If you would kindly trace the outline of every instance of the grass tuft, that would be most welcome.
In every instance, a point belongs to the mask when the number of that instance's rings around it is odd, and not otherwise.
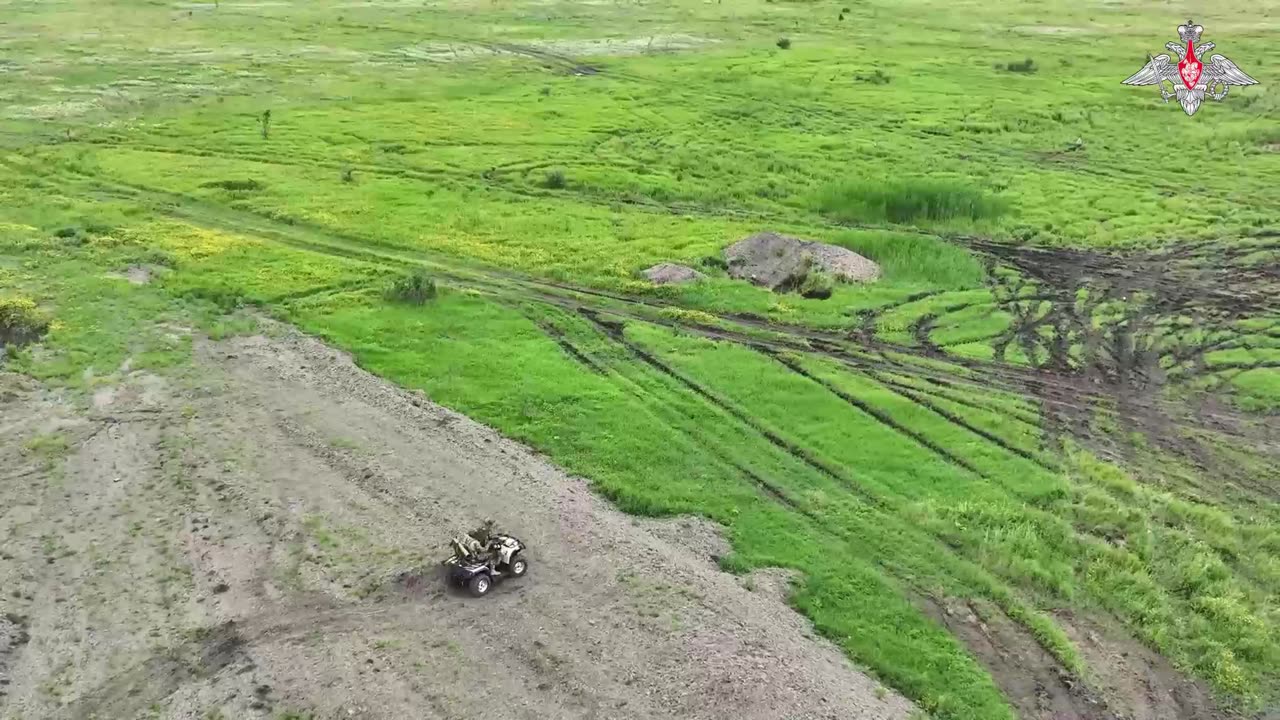
[[[393,281],[387,291],[386,296],[388,300],[415,305],[422,305],[437,296],[438,291],[435,281],[419,270],[400,277]]]

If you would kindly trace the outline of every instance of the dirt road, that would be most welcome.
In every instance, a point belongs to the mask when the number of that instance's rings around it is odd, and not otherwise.
[[[586,485],[497,433],[361,372],[343,353],[274,325],[270,335],[215,343],[197,340],[195,367],[163,377],[134,372],[101,384],[86,408],[23,378],[0,375],[0,717],[9,718],[319,718],[906,718],[912,706],[857,671],[782,601],[785,583],[777,574],[760,574],[752,584],[719,571],[710,556],[726,548],[713,530],[693,520],[643,521],[623,515],[592,494]],[[531,573],[478,600],[445,590],[433,567],[445,553],[444,540],[489,515],[531,545]]]

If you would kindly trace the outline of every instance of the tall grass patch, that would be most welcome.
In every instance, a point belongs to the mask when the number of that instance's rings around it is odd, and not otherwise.
[[[953,221],[975,221],[995,219],[1009,210],[1007,201],[970,184],[956,180],[912,179],[881,182],[858,180],[843,180],[827,184],[818,190],[812,198],[812,208],[838,221],[847,222],[939,223]]]
[[[933,237],[903,233],[851,232],[836,235],[831,241],[867,257],[880,265],[886,279],[893,282],[925,284],[943,289],[957,290],[982,286],[985,274],[982,264],[974,254],[964,248]]]

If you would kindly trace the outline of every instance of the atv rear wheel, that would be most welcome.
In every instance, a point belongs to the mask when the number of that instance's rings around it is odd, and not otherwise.
[[[517,555],[510,560],[509,567],[510,576],[518,578],[521,577],[528,571],[528,562],[521,556]]]
[[[492,580],[490,576],[484,573],[480,573],[473,577],[468,584],[468,589],[473,596],[478,597],[485,595],[492,588]]]

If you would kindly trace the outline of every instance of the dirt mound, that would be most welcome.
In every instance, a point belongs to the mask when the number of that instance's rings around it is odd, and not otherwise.
[[[807,241],[771,232],[761,232],[746,238],[726,248],[724,252],[730,275],[777,292],[790,292],[800,288],[809,274],[815,270],[827,273],[837,279],[852,282],[865,282],[879,278],[880,270],[875,263],[845,248],[822,243]]]
[[[141,373],[119,373],[113,395],[91,410],[52,399],[28,382],[0,395],[0,459],[8,469],[0,500],[24,525],[0,556],[0,675],[9,681],[0,697],[0,717],[233,717],[480,718],[498,714],[515,719],[686,718],[906,720],[912,705],[855,670],[836,646],[812,637],[811,624],[772,595],[749,590],[710,559],[727,548],[714,525],[691,517],[653,522],[627,516],[526,447],[358,369],[348,356],[273,324],[274,336],[196,343],[197,372],[153,384]],[[445,537],[486,514],[530,544],[530,576],[500,585],[481,601],[447,589],[437,574]],[[45,462],[22,451],[41,429],[64,437],[66,452]]]
[[[705,278],[703,274],[688,266],[672,263],[661,263],[642,271],[642,275],[649,281],[659,285],[674,284],[684,284],[698,281]]]

